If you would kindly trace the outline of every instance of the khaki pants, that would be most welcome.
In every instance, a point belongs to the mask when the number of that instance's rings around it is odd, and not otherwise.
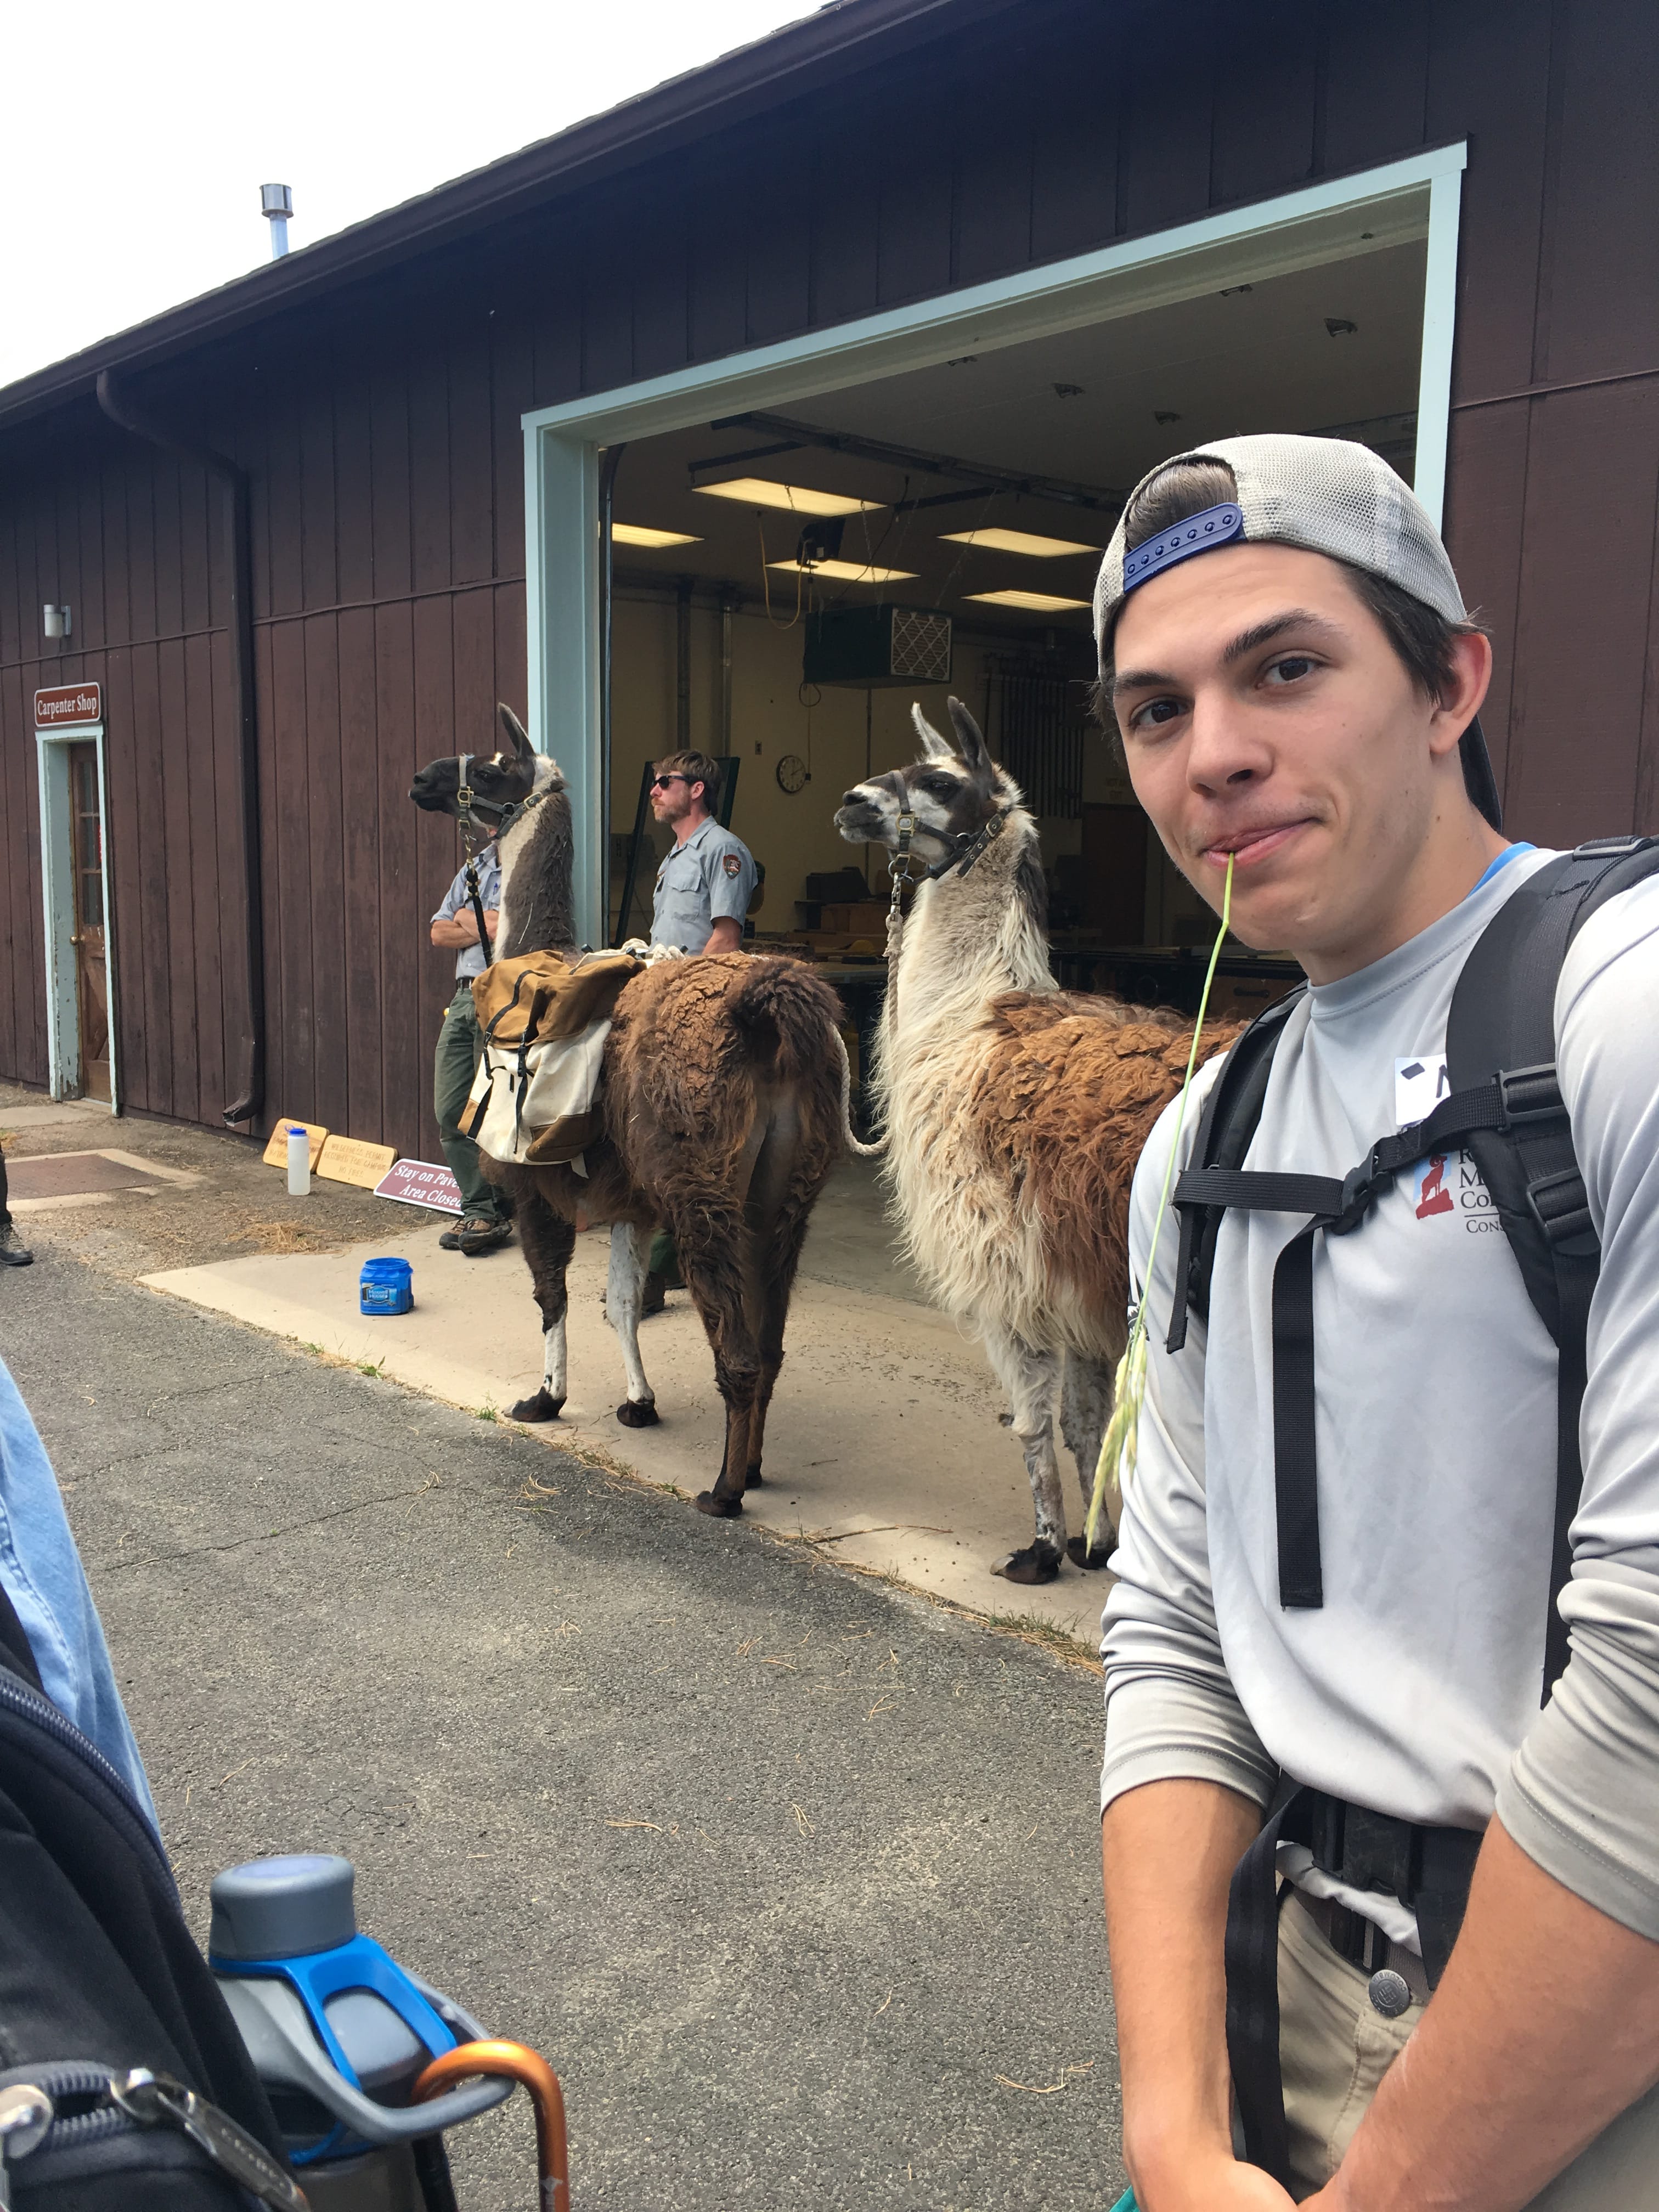
[[[1281,1911],[1279,1960],[1281,2063],[1296,2197],[1300,2201],[1329,2181],[1384,2075],[1423,2014],[1417,2003],[1392,2021],[1377,2013],[1369,2002],[1366,1975],[1335,1954],[1293,1894]],[[1532,2203],[1528,2212],[1651,2212],[1659,2200],[1659,2088],[1628,2109]],[[1526,2002],[1525,1965],[1516,1963],[1516,2002]]]

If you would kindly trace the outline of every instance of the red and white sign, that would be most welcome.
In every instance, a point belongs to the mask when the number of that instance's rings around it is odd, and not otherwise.
[[[34,721],[37,727],[51,727],[61,725],[102,722],[101,684],[93,683],[37,690],[34,694]]]
[[[459,1214],[464,1211],[458,1185],[448,1167],[406,1159],[398,1161],[374,1188],[374,1194],[410,1205]]]

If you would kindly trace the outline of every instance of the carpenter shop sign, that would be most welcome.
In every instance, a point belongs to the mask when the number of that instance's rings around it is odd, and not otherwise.
[[[452,1172],[446,1167],[404,1158],[397,1162],[375,1186],[374,1194],[408,1204],[457,1213],[463,1212],[460,1193]]]
[[[102,719],[101,685],[94,683],[38,690],[34,693],[34,720],[36,727],[46,728],[58,725],[100,722]]]

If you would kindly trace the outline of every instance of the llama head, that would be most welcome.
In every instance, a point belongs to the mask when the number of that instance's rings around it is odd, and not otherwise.
[[[919,760],[871,778],[846,792],[835,818],[839,835],[851,844],[876,843],[896,849],[900,812],[908,812],[915,817],[914,844],[919,856],[932,862],[944,859],[964,836],[972,836],[994,815],[1021,804],[1020,789],[991,758],[977,724],[962,702],[952,696],[948,702],[953,736],[947,739],[927,720],[919,704],[913,706],[913,721],[924,750]]]
[[[489,755],[470,756],[467,771],[474,811],[486,822],[498,821],[506,811],[535,791],[563,792],[566,783],[557,765],[550,757],[537,755],[525,728],[507,706],[498,703],[498,715],[507,742],[507,748]],[[461,757],[452,755],[434,760],[416,774],[409,794],[416,805],[427,811],[457,814]]]

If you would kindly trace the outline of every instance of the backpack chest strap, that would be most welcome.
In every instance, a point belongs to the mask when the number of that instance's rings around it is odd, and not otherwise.
[[[1316,1468],[1313,1265],[1315,1241],[1322,1232],[1342,1236],[1358,1228],[1398,1175],[1421,1160],[1454,1149],[1479,1131],[1540,1133],[1549,1124],[1565,1128],[1566,1115],[1553,1064],[1501,1073],[1489,1081],[1452,1094],[1422,1121],[1381,1139],[1345,1178],[1212,1167],[1187,1170],[1176,1181],[1172,1202],[1182,1211],[1182,1256],[1177,1261],[1176,1310],[1171,1319],[1170,1349],[1185,1332],[1186,1257],[1192,1247],[1187,1227],[1210,1209],[1267,1212],[1308,1216],[1307,1224],[1286,1243],[1275,1262],[1272,1297],[1273,1429],[1279,1601],[1285,1608],[1318,1608],[1323,1604]],[[1576,1195],[1563,1187],[1556,1226],[1543,1221],[1547,1236],[1573,1232],[1583,1202],[1581,1183]]]

